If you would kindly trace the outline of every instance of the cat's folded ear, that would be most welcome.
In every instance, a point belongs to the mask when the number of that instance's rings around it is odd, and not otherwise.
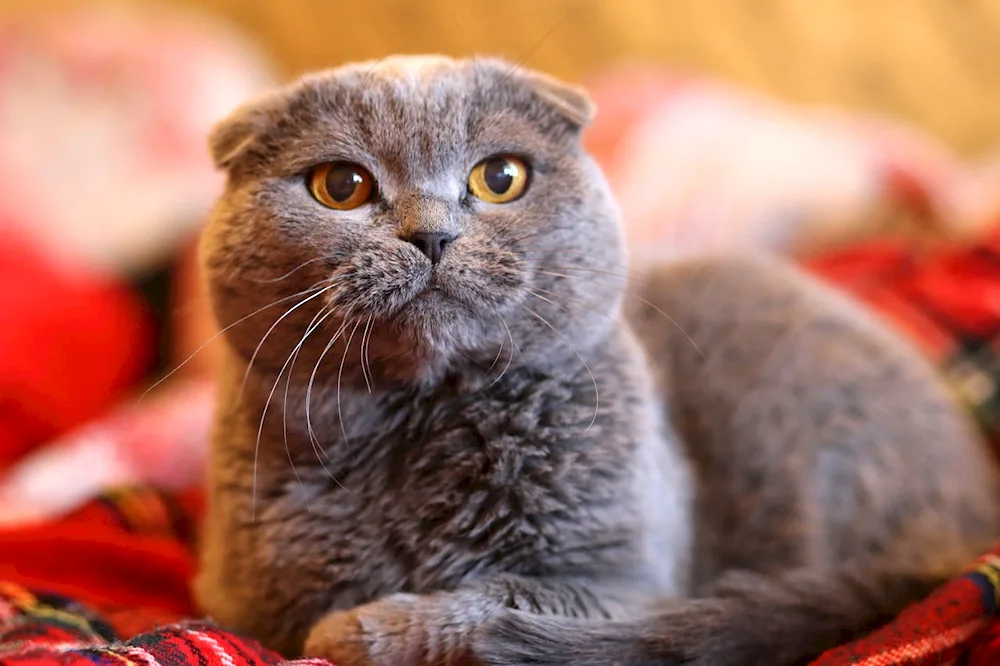
[[[247,152],[276,121],[284,113],[287,103],[286,96],[278,92],[273,92],[241,105],[228,116],[216,124],[209,133],[208,141],[211,157],[217,168],[228,170]]]
[[[578,129],[583,129],[592,121],[596,114],[596,106],[587,92],[581,87],[570,84],[538,71],[522,70],[521,74],[527,81],[539,98],[558,112],[573,126]]]

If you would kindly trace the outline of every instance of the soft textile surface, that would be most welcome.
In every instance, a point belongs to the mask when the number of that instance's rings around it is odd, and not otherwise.
[[[224,25],[198,13],[175,9],[119,6],[47,11],[19,18],[0,16],[0,473],[20,456],[104,415],[153,370],[172,313],[158,312],[127,283],[130,276],[144,281],[181,246],[188,243],[223,182],[208,157],[205,135],[212,124],[271,78],[262,56]],[[107,454],[75,459],[76,469],[109,468]],[[13,520],[14,516],[0,500],[0,519]],[[63,497],[77,503],[85,497],[68,493]]]
[[[57,664],[64,666],[117,666],[138,664],[176,666],[195,663],[201,666],[269,666],[281,664],[300,666],[330,666],[327,661],[304,659],[288,661],[252,640],[226,632],[207,622],[186,622],[163,626],[122,642],[106,621],[71,599],[49,594],[36,594],[16,585],[0,584],[0,664],[26,666]]]
[[[894,622],[869,636],[848,645],[830,651],[814,662],[812,666],[940,666],[962,663],[966,666],[988,666],[1000,662],[1000,627],[995,619],[1000,591],[1000,547],[973,564],[967,572],[938,589],[922,603],[912,606],[901,614]]]
[[[165,622],[174,622],[193,615],[194,609],[188,586],[195,569],[193,542],[196,518],[199,514],[201,499],[199,493],[171,496],[140,489],[105,493],[60,519],[41,525],[28,525],[0,530],[0,579],[29,589],[68,596],[101,612],[119,635],[130,636]]]
[[[186,619],[195,615],[187,585],[194,571],[192,541],[202,501],[199,492],[171,497],[150,490],[135,488],[102,495],[72,514],[43,527],[0,530],[0,666],[82,665],[211,666],[270,666],[284,663],[282,657],[248,638],[229,633],[205,620]],[[330,666],[326,661],[297,659],[288,666]]]

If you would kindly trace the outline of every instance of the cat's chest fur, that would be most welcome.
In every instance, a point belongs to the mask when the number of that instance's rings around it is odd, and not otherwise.
[[[267,544],[259,551],[265,568],[324,581],[332,605],[346,607],[397,591],[419,592],[454,587],[471,578],[497,573],[640,576],[659,586],[672,586],[676,567],[651,550],[652,541],[665,538],[682,507],[683,483],[670,488],[658,474],[674,465],[663,456],[669,450],[648,411],[652,408],[647,398],[613,376],[604,380],[613,389],[596,411],[592,383],[518,373],[472,395],[455,388],[428,393],[348,394],[315,415],[317,452],[298,438],[296,465],[277,465],[264,483],[268,497],[261,513]],[[686,535],[673,533],[668,538],[683,541]]]

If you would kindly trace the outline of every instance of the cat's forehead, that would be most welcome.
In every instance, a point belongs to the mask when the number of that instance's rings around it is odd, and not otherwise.
[[[453,103],[468,101],[473,95],[479,105],[488,104],[492,101],[510,101],[513,83],[498,63],[490,60],[462,60],[433,55],[413,55],[409,56],[393,56],[377,60],[354,63],[311,75],[303,80],[310,92],[325,98],[332,107],[338,104],[361,106],[375,102],[390,104],[400,110],[413,110],[426,107],[430,103],[447,101]]]
[[[372,78],[391,81],[408,82],[418,86],[431,82],[437,77],[450,73],[461,71],[464,67],[463,63],[449,57],[438,55],[397,55],[375,60],[364,61],[347,65],[338,70],[334,70],[334,74],[362,74],[367,78]]]
[[[464,59],[422,55],[391,57],[334,68],[303,77],[300,81],[236,112],[213,131],[212,148],[217,163],[262,175],[291,175],[322,161],[345,160],[373,164],[401,173],[467,167],[469,159],[482,159],[492,152],[564,152],[578,139],[578,132],[589,114],[586,100],[566,87],[497,59],[480,58]]]
[[[510,78],[508,68],[488,61],[455,60],[438,56],[398,56],[376,61],[358,63],[321,73],[304,80],[293,113],[300,136],[310,139],[309,144],[346,148],[355,147],[388,168],[425,170],[442,168],[446,162],[484,151],[533,147],[545,136],[543,114],[538,113],[539,103],[526,88]]]

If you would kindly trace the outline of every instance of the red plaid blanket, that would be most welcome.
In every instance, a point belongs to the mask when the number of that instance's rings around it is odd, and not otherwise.
[[[193,527],[202,506],[198,495],[170,497],[148,489],[136,488],[103,495],[57,523],[0,532],[0,666],[277,666],[332,666],[325,661],[304,659],[287,661],[250,638],[231,633],[205,620],[197,620],[187,587],[194,568],[192,547]]]
[[[61,666],[145,666],[195,664],[207,666],[273,666],[280,664],[303,666],[330,666],[327,661],[306,659],[285,661],[277,654],[264,648],[257,642],[225,631],[207,622],[190,621],[163,626],[125,641],[119,640],[111,627],[92,611],[67,598],[49,594],[34,594],[17,585],[0,585],[0,663],[24,666],[39,666],[57,664]]]

